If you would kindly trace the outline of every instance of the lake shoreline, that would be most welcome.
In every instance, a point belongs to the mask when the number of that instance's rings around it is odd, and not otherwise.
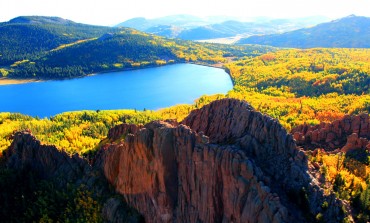
[[[151,65],[144,67],[131,68],[127,68],[115,69],[107,71],[103,71],[95,73],[79,76],[68,78],[43,79],[29,78],[31,79],[21,78],[14,78],[0,77],[0,86],[11,85],[23,84],[50,81],[58,81],[69,80],[87,77],[107,73],[116,72],[127,71],[144,69],[151,68],[159,67],[163,66],[179,64],[191,64],[210,67],[222,69],[227,73],[228,73],[234,86],[234,81],[231,76],[229,72],[223,67],[224,63],[210,64],[204,63],[195,61],[197,62],[180,62],[163,65]]]
[[[8,85],[23,84],[29,83],[42,82],[46,80],[38,79],[15,79],[3,77],[1,77],[0,80],[0,86]]]
[[[211,64],[192,62],[187,62],[188,64],[192,64],[197,65],[209,67],[221,69],[225,71],[229,76],[231,80],[233,87],[235,86],[235,83],[230,71],[229,70],[228,68],[227,70],[225,66],[224,68],[224,63]],[[230,59],[229,63],[231,61]]]

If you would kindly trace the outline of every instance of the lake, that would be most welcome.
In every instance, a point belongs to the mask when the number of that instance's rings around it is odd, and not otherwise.
[[[157,109],[172,106],[178,104],[192,104],[194,100],[205,94],[227,93],[232,87],[232,82],[228,74],[222,69],[191,64],[175,64],[159,67],[119,72],[107,73],[75,79],[0,86],[1,103],[0,104],[0,112],[17,112],[34,116],[45,117],[52,116],[66,111],[87,110],[134,109],[140,110],[147,109]]]

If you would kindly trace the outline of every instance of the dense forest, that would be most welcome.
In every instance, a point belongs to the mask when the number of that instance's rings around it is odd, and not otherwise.
[[[271,88],[283,89],[298,96],[318,96],[330,93],[362,95],[361,94],[370,94],[369,84],[370,86],[370,57],[369,59],[370,50],[350,49],[312,49],[308,50],[283,50],[273,53],[266,54],[257,58],[242,60],[237,63],[228,66],[235,78],[237,84],[247,88],[255,88],[259,91],[267,91]]]
[[[91,222],[102,222],[101,215],[102,204],[99,199],[83,186],[78,187],[70,184],[67,188],[60,190],[55,182],[47,181],[28,171],[19,172],[5,168],[0,160],[0,186],[2,190],[0,194],[0,206],[1,204],[0,216],[3,222]]]
[[[335,195],[339,198],[350,202],[351,205],[357,213],[355,215],[356,222],[368,222],[370,219],[370,180],[369,176],[370,172],[369,161],[369,152],[365,150],[360,149],[342,153],[331,154],[320,150],[316,153],[309,153],[309,158],[311,162],[319,163],[321,166],[320,171],[325,177],[326,184],[323,189],[328,193],[334,191]]]

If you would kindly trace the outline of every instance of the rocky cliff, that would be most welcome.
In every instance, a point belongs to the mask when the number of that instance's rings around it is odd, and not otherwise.
[[[247,103],[238,100],[224,99],[212,103],[198,110],[193,111],[181,124],[173,121],[156,121],[143,126],[128,125],[124,124],[115,127],[109,131],[107,143],[102,146],[95,158],[92,166],[77,156],[71,157],[49,146],[42,146],[31,134],[20,133],[16,134],[12,145],[7,152],[8,166],[13,168],[28,167],[37,171],[45,177],[55,177],[84,182],[92,187],[97,184],[97,176],[103,175],[116,191],[124,197],[128,205],[132,206],[144,216],[146,222],[312,222],[317,214],[321,213],[326,222],[337,222],[343,217],[340,213],[341,202],[335,199],[333,195],[326,195],[309,174],[306,155],[297,148],[292,136],[286,133],[278,121],[253,110]],[[103,214],[106,220],[112,222],[120,222],[122,213],[117,207],[122,206],[112,198],[107,200]],[[323,201],[328,201],[329,208],[322,210]],[[108,190],[96,189],[102,195]]]
[[[361,149],[359,148],[370,150],[370,120],[368,114],[362,114],[355,116],[346,116],[339,120],[337,120],[331,123],[322,123],[316,126],[304,125],[299,126],[293,129],[292,133],[298,145],[305,147],[306,149],[315,148],[323,148],[327,151],[332,151],[338,149],[344,152],[355,149]]]
[[[164,122],[152,122],[139,129],[123,124],[110,132],[111,141],[116,141],[104,147],[100,159],[104,173],[110,183],[126,198],[127,202],[143,214],[147,222],[300,222],[311,221],[313,216],[320,212],[322,203],[328,201],[331,208],[323,213],[327,222],[337,222],[341,217],[339,213],[340,202],[332,196],[326,196],[308,173],[307,160],[303,152],[298,150],[292,136],[288,134],[277,121],[256,111],[246,103],[238,100],[224,99],[213,103],[193,112],[180,124]],[[123,135],[125,139],[117,142]]]

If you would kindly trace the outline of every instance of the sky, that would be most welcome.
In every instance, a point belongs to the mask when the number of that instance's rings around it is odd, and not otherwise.
[[[0,0],[0,22],[7,21],[17,16],[26,15],[56,16],[82,23],[109,26],[118,24],[128,19],[136,17],[155,18],[169,15],[186,14],[202,17],[209,16],[257,17],[264,16],[275,18],[293,18],[311,16],[324,16],[335,19],[347,16],[352,14],[370,17],[370,0],[128,0],[45,0]]]

